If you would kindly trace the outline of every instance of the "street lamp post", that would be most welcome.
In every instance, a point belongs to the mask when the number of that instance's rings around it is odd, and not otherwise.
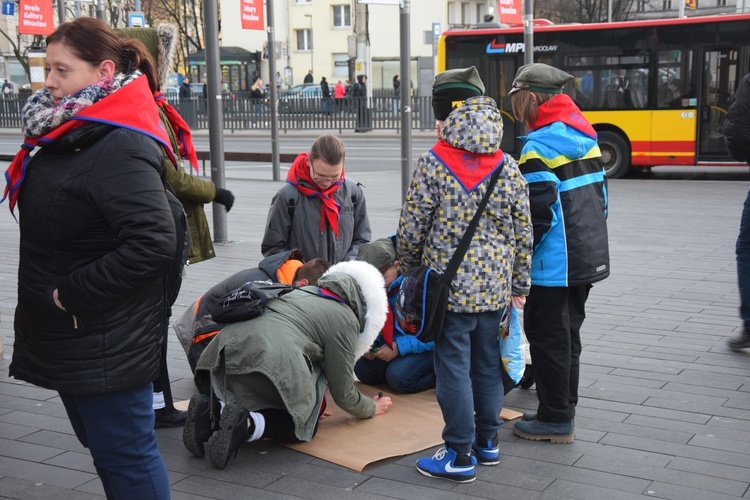
[[[313,72],[314,75],[313,53],[313,41],[312,37],[313,27],[313,15],[311,14],[305,14],[305,17],[309,17],[310,21],[309,44],[311,57],[311,64],[310,68]]]

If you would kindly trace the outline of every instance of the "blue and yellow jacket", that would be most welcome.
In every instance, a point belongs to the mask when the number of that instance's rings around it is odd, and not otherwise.
[[[520,138],[524,143],[519,163],[523,175],[528,183],[534,238],[534,250],[532,260],[531,281],[533,286],[563,287],[594,283],[606,278],[610,271],[607,226],[606,222],[608,206],[607,184],[595,132],[566,95],[562,94],[539,106],[540,113],[528,136]]]

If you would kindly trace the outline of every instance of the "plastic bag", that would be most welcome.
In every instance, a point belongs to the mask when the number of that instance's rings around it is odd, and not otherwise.
[[[525,340],[523,337],[523,330],[521,322],[521,312],[510,305],[509,312],[504,315],[501,322],[500,331],[501,338],[500,347],[500,354],[504,369],[511,379],[517,384],[521,381],[524,373],[526,362],[525,363],[524,348]]]

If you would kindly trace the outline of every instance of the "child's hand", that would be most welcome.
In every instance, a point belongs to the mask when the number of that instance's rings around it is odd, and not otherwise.
[[[319,416],[319,420],[324,420],[324,419],[333,415],[331,411],[327,410],[326,410]]]
[[[378,351],[374,355],[378,358],[384,361],[389,362],[394,359],[398,356],[398,348],[396,343],[394,342],[391,348],[386,344],[384,344],[378,348]]]
[[[382,393],[378,393],[378,395],[373,398],[373,402],[375,405],[375,415],[379,415],[385,413],[390,405],[391,406],[392,402],[391,397],[383,396]]]
[[[511,305],[517,309],[521,309],[524,307],[526,300],[526,296],[518,295],[514,295],[516,296],[511,296]]]

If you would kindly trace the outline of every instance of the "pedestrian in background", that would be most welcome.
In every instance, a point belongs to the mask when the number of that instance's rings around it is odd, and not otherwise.
[[[334,94],[335,112],[340,115],[343,111],[346,93],[345,85],[339,79],[334,87]]]
[[[141,42],[120,39],[105,22],[86,16],[61,24],[46,40],[46,87],[32,94],[21,112],[26,144],[42,148],[30,159],[25,145],[6,173],[10,182],[5,191],[12,211],[18,201],[21,234],[14,350],[9,372],[14,377],[58,392],[79,442],[88,448],[108,499],[166,499],[170,497],[167,472],[158,448],[154,425],[152,380],[158,377],[162,340],[162,326],[166,319],[165,280],[176,253],[175,224],[165,191],[163,151],[172,152],[152,94],[158,90],[154,62]]]
[[[393,76],[393,112],[394,116],[398,116],[400,107],[400,79],[399,75]]]
[[[739,234],[736,245],[737,272],[740,297],[740,317],[743,323],[741,332],[738,336],[728,340],[727,344],[730,349],[735,350],[750,348],[750,191],[744,203],[740,224]],[[726,147],[733,159],[750,163],[750,73],[741,80],[736,92],[734,101],[729,108],[724,127]]]
[[[189,99],[191,98],[191,89],[189,84],[190,82],[188,78],[184,77],[180,86],[179,93],[180,100]]]
[[[322,110],[324,114],[331,114],[331,93],[328,82],[325,77],[322,77],[320,84],[322,96]]]
[[[524,310],[524,330],[529,342],[539,403],[537,412],[527,413],[514,426],[514,434],[529,440],[548,440],[554,443],[571,443],[574,439],[574,418],[578,397],[579,369],[581,348],[580,332],[585,316],[585,304],[593,284],[606,278],[610,273],[607,225],[607,185],[596,133],[570,97],[563,93],[563,86],[575,78],[571,74],[545,64],[535,63],[519,67],[510,93],[515,118],[525,124],[529,132],[524,141],[519,162],[521,170],[529,185],[534,247],[531,274],[531,288]]]
[[[397,234],[397,256],[404,270],[424,264],[443,273],[486,193],[495,173],[498,177],[465,256],[453,280],[442,335],[435,342],[436,395],[445,423],[442,434],[444,445],[431,457],[419,458],[417,468],[420,473],[461,483],[475,481],[475,464],[494,465],[499,464],[499,440],[497,434],[502,425],[500,414],[504,396],[499,331],[502,314],[511,304],[521,307],[528,292],[531,245],[531,230],[527,185],[513,159],[500,150],[503,120],[493,99],[483,96],[485,88],[474,66],[441,72],[434,79],[432,105],[438,124],[438,142],[418,159],[401,212]]]
[[[356,119],[355,132],[365,132],[371,130],[371,126],[369,118],[369,110],[367,106],[367,76],[363,74],[361,75],[357,75],[357,82],[352,86],[351,94],[357,114]]]

